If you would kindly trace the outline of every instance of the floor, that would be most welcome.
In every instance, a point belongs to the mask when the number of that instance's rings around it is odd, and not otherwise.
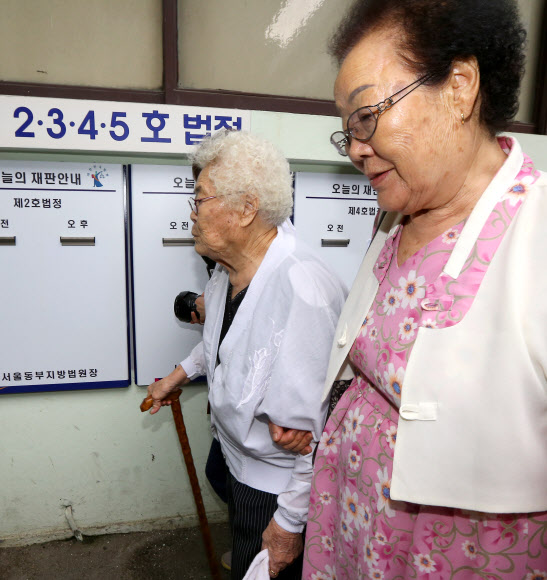
[[[83,543],[73,539],[13,548],[0,548],[0,580],[179,580],[194,580],[211,578],[199,527],[174,530],[84,537]],[[217,557],[230,549],[231,538],[227,523],[209,525]],[[222,580],[229,580],[229,573],[222,570]]]

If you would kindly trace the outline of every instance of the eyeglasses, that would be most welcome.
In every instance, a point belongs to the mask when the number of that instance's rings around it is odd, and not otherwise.
[[[352,137],[361,142],[366,142],[371,139],[374,134],[377,127],[379,116],[405,97],[429,79],[431,75],[425,75],[379,103],[375,105],[361,107],[354,111],[348,118],[346,131],[336,131],[330,136],[330,141],[340,155],[347,156],[347,150],[350,148]],[[411,89],[396,100],[392,100],[398,95],[411,87]]]
[[[192,211],[197,215],[198,215],[198,211],[199,205],[200,204],[208,200],[209,200],[217,198],[217,196],[210,196],[204,198],[198,199],[192,198],[188,199],[188,202]]]

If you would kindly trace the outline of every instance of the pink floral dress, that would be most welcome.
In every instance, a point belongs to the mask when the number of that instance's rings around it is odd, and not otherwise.
[[[528,157],[525,161],[516,181],[493,210],[459,278],[455,281],[445,276],[442,271],[464,225],[464,221],[445,232],[399,266],[396,260],[402,225],[388,239],[373,269],[380,284],[377,295],[349,355],[359,373],[340,400],[326,425],[316,457],[305,548],[303,578],[307,580],[410,579],[468,580],[480,578],[491,580],[547,580],[547,513],[523,514],[490,514],[399,502],[390,499],[390,486],[401,396],[407,364],[420,326],[442,328],[456,324],[469,309],[486,271],[530,184],[539,177]],[[501,139],[499,144],[507,151],[511,142]]]

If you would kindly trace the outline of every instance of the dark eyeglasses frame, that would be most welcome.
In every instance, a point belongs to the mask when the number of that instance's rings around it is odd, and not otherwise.
[[[199,198],[201,199],[192,198],[188,199],[188,202],[192,211],[193,212],[197,215],[198,215],[198,211],[199,205],[200,204],[208,200],[217,198],[217,196],[207,196],[209,197]]]
[[[375,105],[361,107],[352,112],[348,119],[346,126],[346,130],[334,132],[330,137],[330,141],[340,155],[347,156],[346,147],[349,147],[353,138],[361,142],[367,142],[372,138],[378,125],[378,120],[381,114],[390,109],[393,105],[397,103],[429,79],[432,75],[424,75],[412,83],[401,89],[389,97]],[[352,117],[364,109],[368,109],[375,120],[374,127],[370,135],[364,138],[360,137],[356,137],[353,133],[353,129],[349,127],[349,123]],[[413,88],[396,100],[392,100],[398,95],[411,87]]]

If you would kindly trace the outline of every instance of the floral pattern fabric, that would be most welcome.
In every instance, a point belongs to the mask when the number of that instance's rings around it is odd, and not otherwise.
[[[350,351],[350,358],[359,373],[342,397],[330,417],[318,447],[311,493],[303,576],[304,580],[410,579],[469,580],[479,578],[491,580],[547,580],[547,513],[523,514],[490,514],[394,501],[390,497],[390,484],[397,434],[398,414],[406,369],[419,326],[443,328],[460,322],[471,306],[485,273],[526,194],[527,188],[539,175],[528,157],[515,182],[494,208],[457,280],[453,280],[443,273],[443,269],[464,226],[463,222],[449,229],[399,266],[396,257],[402,225],[387,240],[374,268],[379,287],[375,300]],[[511,142],[500,138],[500,144],[507,153]]]

